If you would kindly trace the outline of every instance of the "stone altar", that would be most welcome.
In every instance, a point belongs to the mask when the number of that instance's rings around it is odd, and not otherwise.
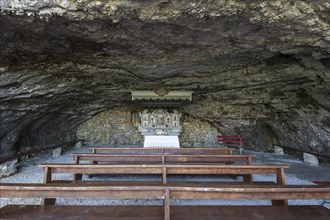
[[[144,146],[142,147],[149,148],[180,148],[180,144],[179,141],[178,136],[169,136],[157,135],[155,136],[145,136],[144,142]]]

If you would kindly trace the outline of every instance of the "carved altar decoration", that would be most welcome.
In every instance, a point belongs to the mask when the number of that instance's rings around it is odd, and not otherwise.
[[[154,135],[179,136],[177,135],[179,135],[181,131],[180,120],[181,115],[178,111],[174,110],[172,114],[163,109],[158,109],[151,112],[151,113],[146,110],[144,110],[141,114],[140,112],[141,124],[139,127],[140,132],[145,136]]]

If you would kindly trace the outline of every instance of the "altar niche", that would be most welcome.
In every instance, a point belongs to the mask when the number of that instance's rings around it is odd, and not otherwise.
[[[181,113],[175,110],[174,109],[172,113],[170,113],[163,109],[158,109],[151,112],[148,112],[148,110],[144,110],[143,112],[139,114],[141,119],[141,125],[139,126],[139,130],[144,136],[151,135],[151,136],[156,135],[178,136],[180,134],[181,130],[180,121]]]

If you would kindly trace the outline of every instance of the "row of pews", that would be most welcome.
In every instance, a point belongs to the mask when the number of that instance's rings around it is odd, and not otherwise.
[[[0,198],[43,198],[43,205],[8,205],[0,209],[1,219],[153,219],[178,220],[215,219],[295,219],[329,219],[330,210],[322,206],[300,205],[288,205],[288,200],[330,200],[330,188],[325,186],[305,185],[285,185],[285,169],[290,168],[286,165],[252,165],[254,155],[234,154],[234,150],[229,148],[124,148],[91,148],[91,153],[72,153],[73,163],[67,164],[40,164],[44,172],[44,183],[39,184],[17,183],[0,183]],[[56,198],[75,198],[140,199],[154,199],[162,201],[162,206],[158,205],[139,206],[131,205],[122,206],[56,205]],[[250,201],[261,200],[271,201],[270,205],[250,205],[246,206],[224,205],[209,206],[203,205],[192,206],[186,205],[175,205],[176,200],[184,201],[189,200],[246,200]],[[161,181],[103,181],[96,178],[89,178],[97,174],[118,175],[153,175],[160,176]],[[230,175],[236,181],[190,181],[180,180],[180,176],[190,176],[193,175]],[[255,181],[254,176],[258,174],[275,176],[275,181]],[[54,178],[58,173],[65,174],[72,174],[72,179],[62,179]],[[170,176],[179,176],[172,180]]]

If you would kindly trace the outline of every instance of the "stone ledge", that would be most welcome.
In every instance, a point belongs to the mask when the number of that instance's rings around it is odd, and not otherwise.
[[[284,149],[281,147],[274,145],[274,153],[277,155],[284,155]]]
[[[10,160],[0,164],[0,178],[2,178],[10,176],[16,173],[17,171],[16,167],[16,163],[18,162],[17,158]]]
[[[318,166],[319,164],[319,162],[317,156],[307,153],[303,153],[304,163],[305,163],[312,166]]]

